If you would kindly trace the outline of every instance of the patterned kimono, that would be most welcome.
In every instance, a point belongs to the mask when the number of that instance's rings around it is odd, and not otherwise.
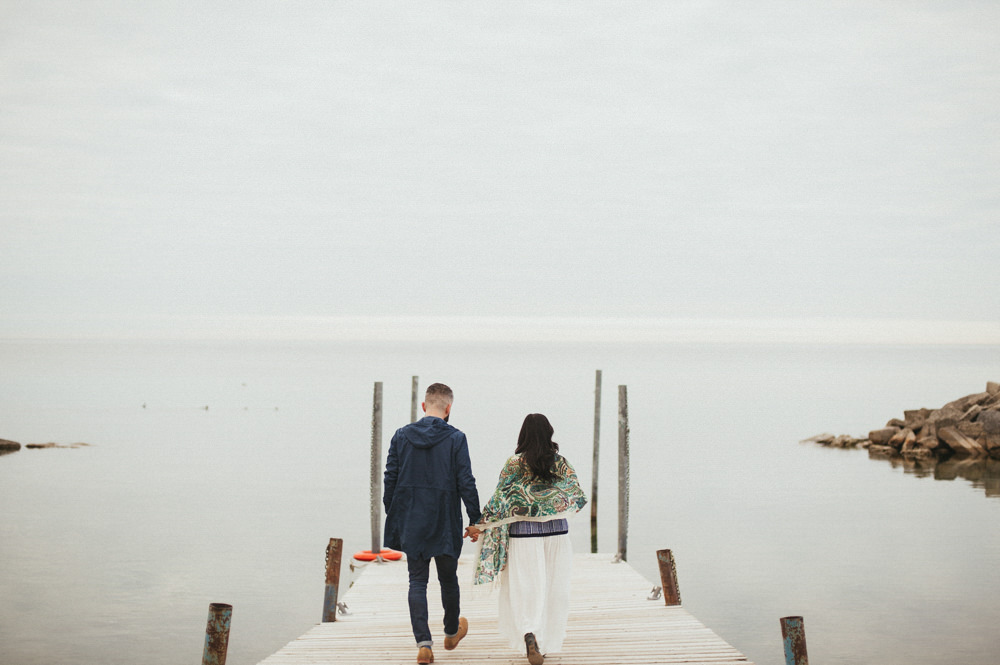
[[[579,512],[587,504],[587,499],[578,481],[575,471],[565,458],[555,454],[555,478],[552,482],[536,479],[518,454],[509,458],[501,472],[497,487],[492,497],[482,511],[482,519],[476,526],[484,531],[481,538],[482,543],[475,571],[474,586],[480,588],[495,587],[499,582],[501,572],[507,564],[509,541],[509,524],[518,521],[533,521],[542,522],[565,517]]]

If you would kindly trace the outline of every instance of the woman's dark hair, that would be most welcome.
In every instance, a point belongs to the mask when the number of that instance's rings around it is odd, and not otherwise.
[[[554,431],[546,416],[540,414],[529,414],[523,422],[515,452],[521,455],[532,474],[541,480],[548,481],[555,479],[554,467],[555,463],[555,455],[559,448],[558,444],[551,439]]]

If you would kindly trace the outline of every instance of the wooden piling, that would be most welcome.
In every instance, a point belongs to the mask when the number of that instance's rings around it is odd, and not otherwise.
[[[666,549],[656,551],[663,596],[667,606],[677,606],[682,604],[679,589],[677,578],[676,565],[671,550]]]
[[[789,616],[780,619],[783,640],[786,665],[808,665],[808,660],[804,627],[803,616]]]
[[[339,590],[340,573],[343,548],[343,540],[339,538],[331,538],[327,547],[326,556],[325,589],[322,622],[333,622],[337,620],[337,605]]]
[[[374,386],[371,434],[370,496],[371,502],[371,552],[377,555],[379,562],[381,549],[381,481],[382,477],[381,450],[382,428],[382,406],[383,386],[382,382],[375,382]]]
[[[411,423],[417,421],[418,417],[418,406],[419,404],[418,400],[419,376],[412,376],[411,395]]]
[[[225,665],[227,654],[232,612],[232,605],[219,603],[211,603],[207,623],[202,665]]]
[[[591,526],[591,553],[598,553],[598,529],[597,525],[598,505],[598,485],[600,426],[600,416],[602,381],[602,370],[596,370],[593,445],[592,478],[592,489],[590,498],[591,514],[590,522]]]
[[[627,539],[629,508],[629,437],[627,391],[627,386],[619,385],[618,429],[619,449],[618,480],[618,548],[616,558],[623,561],[627,559]]]

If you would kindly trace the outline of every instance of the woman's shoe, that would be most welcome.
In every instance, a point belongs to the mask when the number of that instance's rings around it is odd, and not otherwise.
[[[417,662],[420,665],[428,665],[434,662],[433,651],[428,647],[420,647],[418,651]]]
[[[532,633],[527,633],[524,637],[525,641],[527,658],[530,664],[531,665],[542,665],[544,661],[544,656],[539,652],[534,634]]]

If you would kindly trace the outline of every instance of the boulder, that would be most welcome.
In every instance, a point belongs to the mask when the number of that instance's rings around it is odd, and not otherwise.
[[[932,411],[926,408],[920,408],[922,409],[904,411],[904,416],[905,426],[915,431],[919,430],[924,424]]]
[[[890,446],[873,444],[868,447],[869,458],[885,458],[894,456],[898,454],[896,450]]]
[[[10,440],[0,439],[0,455],[4,455],[16,452],[21,449],[21,444]]]
[[[909,442],[911,449],[916,440],[916,435],[910,428],[904,428],[894,434],[889,441],[889,445],[900,450]]]
[[[901,429],[907,427],[906,422],[903,420],[897,418],[893,418],[887,422],[885,427],[889,428],[890,427],[895,427]]]
[[[971,394],[948,403],[942,407],[942,409],[953,408],[962,412],[966,411],[970,407],[975,404],[980,404],[989,400],[992,394],[985,392],[981,393]]]
[[[953,426],[962,419],[964,410],[952,405],[946,405],[946,406],[934,411],[929,415],[925,424],[932,424],[939,432],[941,428]]]
[[[893,437],[900,429],[893,427],[870,431],[868,438],[872,443],[874,445],[888,445]]]
[[[979,456],[985,454],[986,451],[974,440],[964,435],[953,427],[945,427],[938,430],[938,437],[953,450],[956,454],[963,455],[972,455]]]
[[[19,450],[21,447],[21,443],[9,440],[0,439],[0,450],[9,451],[13,452]]]
[[[984,436],[985,432],[982,424],[978,422],[960,421],[953,427],[964,435],[971,439],[977,439]]]
[[[986,391],[988,393],[991,395],[996,395],[1000,394],[1000,383],[991,381],[987,382]]]
[[[1000,411],[996,410],[988,410],[980,413],[976,422],[982,426],[984,433],[989,434],[1000,434]]]

